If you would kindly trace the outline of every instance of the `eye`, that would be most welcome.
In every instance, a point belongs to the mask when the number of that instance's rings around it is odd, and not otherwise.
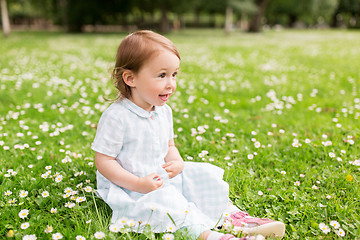
[[[174,78],[177,76],[178,72],[174,72],[172,75],[173,79]]]
[[[164,78],[166,77],[166,74],[165,73],[162,73],[157,77]]]

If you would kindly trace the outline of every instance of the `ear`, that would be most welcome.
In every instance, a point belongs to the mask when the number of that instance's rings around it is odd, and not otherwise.
[[[122,77],[125,83],[126,84],[131,87],[135,87],[135,75],[132,71],[128,70],[125,70],[122,75]]]

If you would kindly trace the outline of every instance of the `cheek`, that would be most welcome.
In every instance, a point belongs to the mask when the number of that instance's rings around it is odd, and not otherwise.
[[[157,94],[162,91],[164,87],[163,86],[162,84],[152,84],[148,86],[148,90],[153,93],[156,94]]]

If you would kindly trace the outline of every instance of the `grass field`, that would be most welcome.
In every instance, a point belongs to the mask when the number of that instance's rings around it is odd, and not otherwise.
[[[225,180],[230,184],[230,197],[238,207],[256,216],[272,218],[286,223],[286,239],[360,239],[360,140],[360,31],[297,31],[267,32],[260,34],[233,33],[230,37],[225,37],[222,31],[202,30],[188,30],[167,35],[179,48],[182,58],[177,91],[169,101],[174,115],[175,142],[184,159],[191,161],[210,162],[225,169]],[[163,235],[149,232],[141,235],[129,233],[123,228],[119,234],[109,230],[111,211],[102,200],[94,196],[93,190],[96,186],[94,155],[90,147],[101,112],[109,105],[102,97],[115,97],[109,74],[118,44],[125,35],[109,34],[66,35],[61,33],[19,33],[14,33],[7,39],[0,37],[0,211],[0,238],[30,239],[33,234],[39,239],[93,239],[102,231],[108,239],[162,239]]]

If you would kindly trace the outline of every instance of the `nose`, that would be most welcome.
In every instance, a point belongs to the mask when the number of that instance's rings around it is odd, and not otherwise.
[[[170,90],[175,91],[176,87],[176,79],[172,77],[170,77],[169,79],[168,77],[167,85],[167,89],[172,89]]]

